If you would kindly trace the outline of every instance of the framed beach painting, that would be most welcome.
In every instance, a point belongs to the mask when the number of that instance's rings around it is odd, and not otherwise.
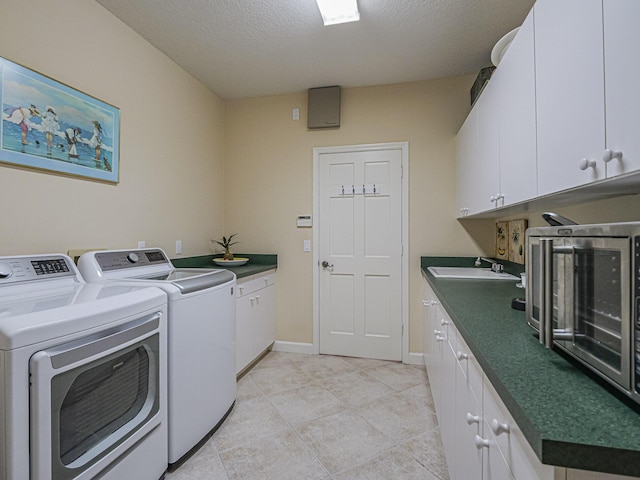
[[[0,57],[0,98],[2,121],[0,125],[0,162],[9,165],[43,170],[117,184],[119,180],[119,109],[52,79]]]

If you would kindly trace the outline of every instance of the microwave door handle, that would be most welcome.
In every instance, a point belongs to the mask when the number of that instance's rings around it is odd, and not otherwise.
[[[552,348],[553,338],[553,239],[540,239],[540,278],[541,304],[539,324],[539,341],[548,348]]]

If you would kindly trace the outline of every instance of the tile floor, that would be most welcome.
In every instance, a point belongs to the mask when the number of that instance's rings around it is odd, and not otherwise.
[[[166,480],[322,480],[449,480],[432,399],[425,368],[393,362],[321,355],[306,355],[271,352],[239,381],[236,406],[225,422],[213,436],[193,457],[174,472],[166,475]]]

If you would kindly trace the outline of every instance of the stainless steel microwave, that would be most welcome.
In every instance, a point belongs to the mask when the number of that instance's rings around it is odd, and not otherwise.
[[[635,401],[640,402],[640,222],[610,224],[578,225],[531,228],[526,232],[528,257],[527,268],[527,318],[530,325],[539,331],[540,342],[547,346],[561,349],[585,365]]]

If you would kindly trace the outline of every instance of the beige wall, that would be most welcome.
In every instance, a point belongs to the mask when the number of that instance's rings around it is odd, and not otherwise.
[[[229,101],[225,103],[225,233],[237,233],[241,243],[235,251],[278,253],[278,312],[277,339],[284,341],[311,343],[312,337],[312,254],[303,252],[303,239],[312,240],[312,230],[296,228],[296,215],[312,213],[313,199],[312,151],[314,147],[409,141],[409,175],[410,352],[422,352],[422,318],[419,258],[428,254],[476,254],[477,247],[455,219],[455,135],[469,110],[469,90],[474,77],[464,77],[397,85],[343,89],[341,128],[310,132],[306,126],[306,91],[296,94]],[[292,120],[292,108],[300,108],[301,120]]]
[[[65,252],[70,249],[99,247],[134,248],[139,240],[145,240],[148,246],[161,246],[173,257],[176,240],[183,240],[184,255],[209,253],[209,239],[223,234],[223,192],[222,188],[223,104],[220,99],[95,2],[74,0],[31,0],[27,2],[4,2],[0,19],[0,55],[53,78],[121,109],[120,184],[112,185],[32,171],[0,166],[0,255],[30,253]]]
[[[480,219],[466,219],[461,222],[467,233],[485,254],[493,257],[495,253],[495,222],[518,219],[526,219],[529,227],[537,227],[549,225],[542,219],[542,212],[551,211],[564,216],[580,224],[640,221],[640,195],[630,195],[594,201],[582,202],[577,194],[573,205],[540,209],[532,207],[531,211],[518,214],[504,215],[496,218]]]

